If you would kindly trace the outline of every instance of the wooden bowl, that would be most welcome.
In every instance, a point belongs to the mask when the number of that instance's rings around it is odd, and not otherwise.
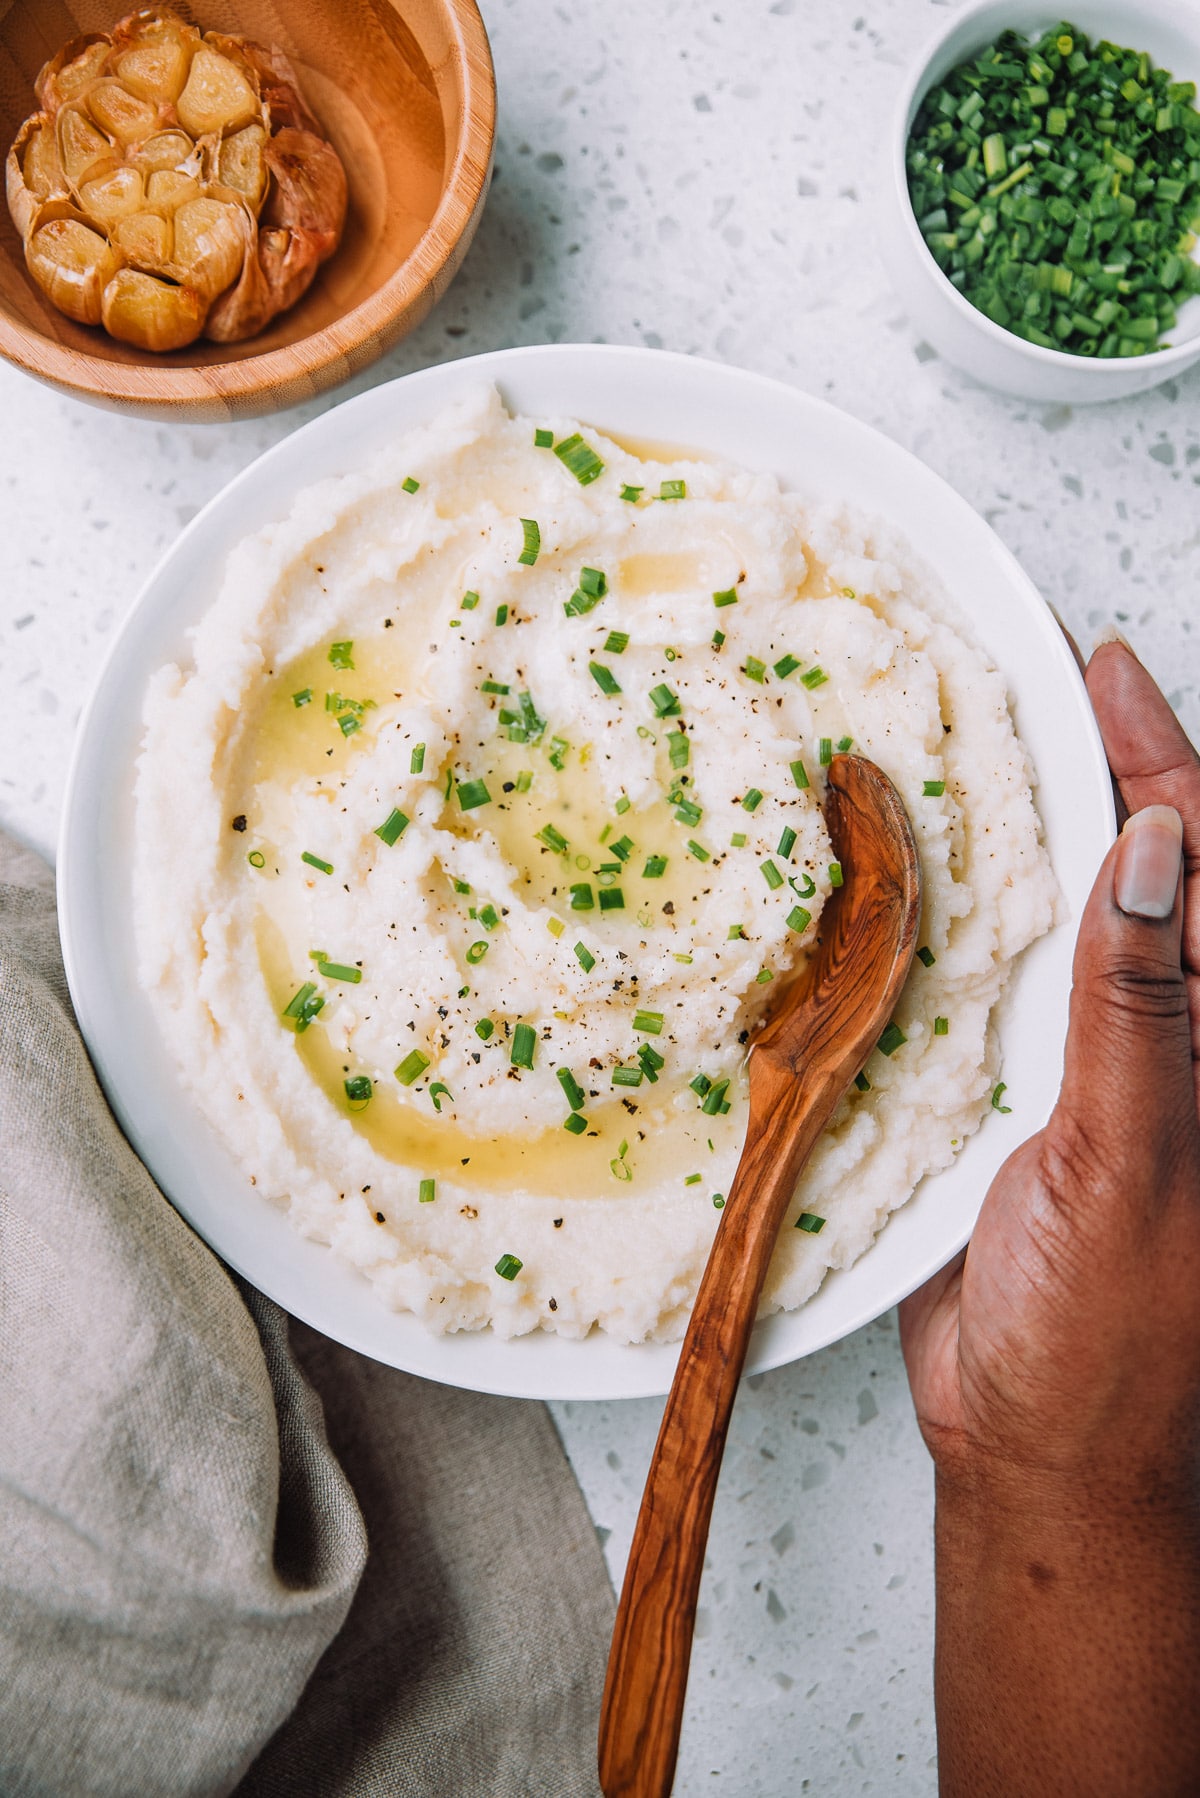
[[[292,0],[200,0],[195,6],[173,0],[169,8],[204,28],[236,33],[283,48],[298,70],[305,97],[342,159],[348,177],[349,203],[343,241],[300,302],[251,340],[233,345],[199,341],[180,351],[153,356],[68,319],[52,306],[26,272],[22,242],[2,201],[0,205],[0,354],[41,380],[95,403],[156,417],[219,420],[279,409],[307,399],[365,367],[423,320],[455,274],[473,235],[486,195],[494,134],[495,86],[487,36],[473,0]],[[42,64],[75,34],[108,30],[136,0],[0,0],[0,157],[37,104],[32,83]]]

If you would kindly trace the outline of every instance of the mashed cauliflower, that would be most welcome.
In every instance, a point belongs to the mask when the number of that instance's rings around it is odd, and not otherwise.
[[[195,631],[190,666],[162,668],[150,686],[138,783],[136,886],[140,966],[170,1048],[199,1104],[256,1189],[367,1276],[386,1305],[413,1310],[434,1328],[585,1333],[596,1324],[628,1342],[681,1334],[746,1128],[746,1051],[780,981],[813,947],[828,894],[841,879],[820,811],[825,765],[843,747],[873,758],[900,788],[913,822],[925,879],[921,948],[892,1026],[830,1125],[800,1182],[764,1293],[764,1309],[794,1308],[861,1252],[926,1172],[945,1166],[983,1117],[999,1073],[988,1021],[1014,956],[1053,922],[1056,893],[1003,685],[896,542],[838,509],[816,510],[768,478],[705,460],[648,460],[569,419],[509,417],[490,388],[410,434],[368,470],[317,485],[231,557],[219,600]]]

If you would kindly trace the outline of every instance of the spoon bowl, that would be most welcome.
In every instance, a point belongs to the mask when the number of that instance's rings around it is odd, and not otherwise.
[[[830,764],[825,816],[844,879],[823,910],[815,950],[752,1046],[749,1061],[750,1105],[746,1141],[696,1298],[649,1470],[614,1629],[601,1715],[598,1769],[605,1798],[668,1798],[674,1773],[705,1543],[729,1421],[767,1268],[805,1160],[888,1022],[913,960],[921,909],[920,867],[912,829],[897,791],[878,767],[860,756],[837,755]]]

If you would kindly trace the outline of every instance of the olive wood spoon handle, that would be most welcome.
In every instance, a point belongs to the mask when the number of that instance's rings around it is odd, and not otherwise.
[[[920,916],[919,862],[910,824],[894,786],[874,764],[857,756],[837,755],[830,765],[825,815],[844,881],[825,904],[815,951],[754,1043],[749,1057],[749,1118],[745,1143],[697,1295],[650,1465],[615,1624],[601,1713],[598,1773],[605,1798],[668,1798],[675,1769],[698,1592],[713,1501],[731,1412],[765,1276],[799,1173],[827,1122],[887,1024],[911,964]]]

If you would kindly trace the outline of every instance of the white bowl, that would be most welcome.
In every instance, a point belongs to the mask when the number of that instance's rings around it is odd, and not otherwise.
[[[132,787],[146,680],[162,663],[187,655],[185,634],[214,600],[227,553],[242,537],[287,512],[299,488],[361,465],[386,443],[483,381],[495,381],[509,406],[534,415],[567,413],[628,438],[674,442],[777,474],[787,486],[814,495],[838,495],[898,526],[960,605],[968,627],[1008,678],[1017,724],[1039,772],[1038,800],[1048,845],[1072,918],[1077,918],[1115,826],[1104,753],[1075,662],[1050,611],[1000,540],[937,475],[878,433],[810,396],[745,372],[662,352],[600,346],[546,346],[505,351],[431,368],[368,392],[313,421],[247,468],[193,520],[151,576],[114,644],[79,729],[68,787],[59,860],[59,904],[68,978],[80,1025],[116,1114],[131,1141],[182,1214],[229,1264],[291,1311],[329,1335],[382,1361],[452,1384],[521,1396],[584,1398],[648,1395],[668,1389],[677,1353],[675,1345],[623,1346],[597,1333],[578,1343],[539,1333],[506,1342],[484,1333],[432,1336],[412,1315],[386,1311],[364,1279],[293,1229],[283,1212],[250,1190],[185,1095],[138,982],[131,928]],[[854,1268],[832,1275],[803,1310],[764,1321],[753,1334],[750,1372],[793,1360],[858,1328],[915,1288],[965,1243],[991,1176],[1016,1144],[1043,1123],[1058,1091],[1075,926],[1064,923],[1024,956],[998,1024],[1012,1114],[991,1113],[950,1169],[925,1183]]]
[[[1200,295],[1182,305],[1169,348],[1129,359],[1104,359],[1074,355],[1032,344],[996,324],[960,294],[939,267],[922,236],[910,200],[905,162],[909,134],[924,95],[952,69],[975,55],[1007,28],[1035,38],[1066,17],[1093,42],[1099,37],[1148,54],[1177,80],[1200,82],[1200,7],[1185,0],[1085,0],[1063,12],[1033,0],[979,0],[952,15],[920,55],[901,93],[886,140],[885,186],[879,213],[880,246],[889,271],[915,327],[948,360],[987,385],[1017,396],[1043,402],[1086,403],[1121,398],[1151,389],[1200,360]]]

